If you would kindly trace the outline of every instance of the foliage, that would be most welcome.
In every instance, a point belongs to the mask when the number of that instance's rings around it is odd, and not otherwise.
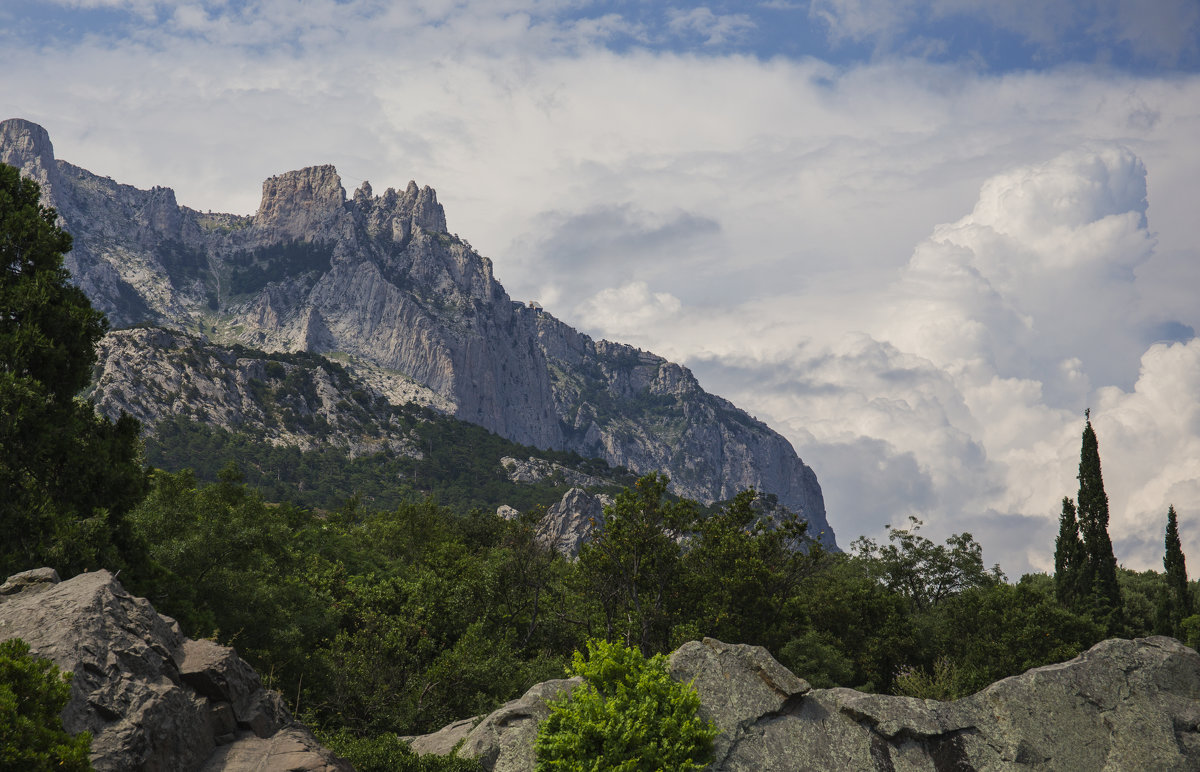
[[[231,272],[229,293],[235,295],[256,292],[271,283],[312,271],[324,271],[329,269],[333,250],[332,243],[292,240],[259,248],[251,252],[237,252],[230,261],[237,267]]]
[[[453,756],[428,755],[419,756],[396,734],[384,734],[368,737],[357,736],[345,730],[330,733],[318,733],[318,739],[337,754],[349,761],[357,772],[482,772],[484,768],[479,761],[458,758]]]
[[[894,694],[924,699],[945,701],[957,699],[965,694],[962,674],[958,666],[947,657],[943,656],[935,660],[931,671],[918,667],[903,668],[895,677]]]
[[[1176,512],[1173,506],[1169,506],[1164,540],[1165,544],[1164,566],[1165,570],[1166,590],[1162,595],[1165,600],[1163,627],[1165,632],[1178,635],[1182,620],[1191,615],[1195,607],[1188,588],[1185,558],[1182,550],[1178,529]]]
[[[908,529],[888,527],[890,544],[880,546],[872,539],[861,537],[852,544],[859,557],[865,559],[888,588],[898,592],[909,601],[914,611],[925,611],[954,595],[974,587],[987,587],[1004,579],[997,565],[990,572],[984,568],[981,547],[968,532],[948,537],[945,545],[938,545],[917,533],[923,522],[910,515]]]
[[[138,425],[126,417],[115,423],[97,417],[92,404],[75,399],[89,381],[97,342],[107,327],[103,316],[70,281],[62,260],[71,247],[71,236],[57,227],[55,210],[40,206],[38,186],[11,167],[0,163],[0,345],[0,576],[43,565],[53,565],[65,576],[96,567],[137,566],[142,556],[124,521],[125,514],[145,493],[146,479],[139,460]]]
[[[1055,557],[1055,581],[1056,597],[1061,604],[1070,608],[1077,608],[1090,591],[1090,587],[1084,586],[1085,566],[1087,558],[1085,547],[1080,536],[1075,503],[1068,497],[1062,499],[1062,510],[1059,534],[1056,540]]]
[[[1108,499],[1103,484],[1097,438],[1088,416],[1082,438],[1077,501],[1079,527],[1085,551],[1085,558],[1079,581],[1089,594],[1085,601],[1096,618],[1103,621],[1110,633],[1120,632],[1122,621],[1122,604],[1117,576],[1117,566],[1108,529],[1109,518]]]
[[[540,726],[535,745],[538,770],[611,770],[644,771],[701,769],[711,758],[713,740],[719,732],[713,725],[697,716],[700,699],[693,687],[674,681],[668,674],[665,655],[656,655],[647,660],[637,648],[593,639],[587,642],[588,657],[576,651],[569,674],[583,676],[584,682],[567,697],[551,703],[551,715]]]
[[[294,446],[282,446],[245,431],[231,431],[182,417],[161,420],[146,439],[146,460],[158,467],[172,471],[193,470],[199,481],[214,482],[220,469],[234,462],[243,470],[248,484],[261,491],[267,500],[288,501],[299,506],[335,510],[352,496],[358,496],[366,506],[383,510],[430,496],[461,513],[477,508],[492,510],[504,503],[523,511],[550,505],[560,500],[566,489],[553,478],[533,484],[511,482],[500,470],[501,457],[529,458],[535,456],[605,478],[629,482],[628,474],[610,468],[602,461],[586,460],[572,453],[540,450],[512,442],[477,426],[412,405],[392,407],[362,424],[362,433],[370,435],[389,423],[409,427],[412,445],[420,453],[404,454],[388,452],[351,456],[344,447],[322,445],[306,451]],[[284,405],[289,399],[289,382],[264,383],[273,402]]]
[[[648,654],[667,646],[669,634],[669,603],[673,581],[678,575],[680,551],[676,538],[694,525],[697,518],[696,503],[688,501],[669,501],[667,497],[668,478],[653,474],[638,479],[634,489],[621,491],[612,506],[605,509],[605,527],[581,548],[579,566],[585,584],[602,608],[607,640],[620,639]]]
[[[64,730],[60,715],[70,698],[70,674],[61,674],[51,661],[31,656],[28,644],[18,638],[0,642],[0,769],[8,770],[85,772],[93,769],[89,760],[90,734],[83,732],[73,737]]]

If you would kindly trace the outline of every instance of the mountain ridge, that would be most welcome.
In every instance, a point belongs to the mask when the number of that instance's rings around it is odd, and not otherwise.
[[[305,351],[345,358],[351,370],[359,363],[382,380],[396,379],[428,389],[447,412],[523,444],[593,456],[638,472],[661,471],[671,477],[673,492],[708,503],[729,498],[746,487],[777,495],[780,502],[809,521],[812,534],[827,547],[837,548],[816,476],[783,437],[727,401],[704,391],[688,369],[628,345],[589,338],[534,305],[513,301],[492,274],[492,263],[447,229],[445,213],[433,189],[414,183],[376,195],[367,181],[348,197],[334,166],[314,166],[273,176],[264,182],[262,201],[255,215],[205,214],[179,205],[169,187],[138,190],[56,159],[46,129],[25,120],[0,121],[0,158],[42,184],[44,198],[76,240],[65,262],[75,281],[118,328],[148,322],[269,351]]]

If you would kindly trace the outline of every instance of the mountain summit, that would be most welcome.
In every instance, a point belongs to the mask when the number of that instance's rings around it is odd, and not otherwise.
[[[836,547],[816,476],[783,437],[727,401],[704,391],[689,370],[638,348],[585,336],[534,305],[513,301],[493,276],[491,261],[449,230],[435,190],[412,183],[377,195],[366,182],[348,198],[334,166],[313,166],[266,179],[255,216],[203,213],[178,205],[170,188],[135,189],[56,159],[47,131],[34,123],[16,119],[0,122],[0,159],[38,181],[76,241],[66,263],[76,282],[117,327],[148,323],[269,351],[305,351],[337,357],[349,369],[512,440],[546,449],[571,450],[640,472],[661,471],[670,476],[675,493],[707,502],[727,499],[746,487],[771,494],[810,523],[810,533],[827,547]]]

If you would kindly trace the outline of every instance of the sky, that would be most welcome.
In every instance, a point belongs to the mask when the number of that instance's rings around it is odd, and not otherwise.
[[[0,118],[24,117],[48,128],[58,157],[136,187],[171,186],[181,203],[200,210],[254,213],[265,177],[318,163],[335,163],[349,192],[368,179],[377,192],[414,180],[437,189],[451,228],[494,262],[496,275],[514,299],[535,301],[588,334],[637,345],[691,367],[705,388],[728,398],[788,437],[822,483],[830,522],[842,546],[918,516],[932,539],[968,530],[1010,577],[1051,569],[1061,499],[1074,494],[1085,408],[1098,434],[1117,558],[1128,568],[1161,570],[1167,506],[1176,506],[1185,551],[1200,568],[1200,196],[1200,4],[1193,0],[784,0],[694,3],[566,0],[201,0],[184,4],[143,0],[0,0]]]

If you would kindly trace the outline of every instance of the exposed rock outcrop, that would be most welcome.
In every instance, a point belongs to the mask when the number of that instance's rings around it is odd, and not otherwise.
[[[184,638],[174,620],[157,614],[146,599],[130,596],[107,570],[83,574],[62,582],[52,569],[39,569],[12,576],[0,589],[0,640],[18,637],[28,642],[34,655],[52,660],[61,670],[72,672],[71,699],[63,713],[64,728],[71,733],[92,732],[91,760],[97,772],[191,772],[287,772],[297,770],[352,772],[351,767],[321,746],[305,728],[295,722],[279,695],[263,688],[257,674],[227,646]]]
[[[642,473],[660,470],[671,478],[673,492],[708,503],[729,498],[747,487],[771,494],[810,523],[810,534],[827,547],[836,548],[816,476],[783,437],[726,401],[703,391],[688,369],[632,347],[588,338],[539,308],[512,301],[493,275],[492,263],[447,229],[446,216],[433,189],[412,184],[377,195],[366,182],[348,199],[335,169],[327,164],[281,174],[264,182],[261,204],[254,217],[201,213],[178,205],[170,188],[137,190],[55,159],[48,134],[37,124],[14,120],[0,122],[0,157],[42,183],[45,201],[57,207],[76,244],[66,263],[74,279],[117,327],[148,321],[270,351],[338,352],[371,370],[377,391],[402,393],[416,384],[434,394],[439,407],[514,441],[544,449],[570,450]]]
[[[595,531],[603,529],[605,521],[604,508],[613,502],[611,497],[601,494],[590,494],[581,488],[570,488],[559,503],[551,506],[537,525],[535,531],[538,542],[570,558],[576,557],[583,543],[589,540]]]
[[[1046,770],[1200,770],[1200,654],[1168,637],[1132,640],[1108,639],[1069,662],[1034,669],[998,682],[972,696],[951,703],[863,693],[848,689],[813,689],[759,647],[725,644],[712,639],[685,644],[669,657],[672,678],[694,684],[701,698],[701,712],[722,730],[715,743],[713,772],[781,772],[795,770],[957,771]],[[559,691],[558,682],[547,682],[482,720],[458,753],[481,759],[488,770],[532,770],[532,717],[546,714],[545,700]],[[505,717],[520,715],[508,731]]]

